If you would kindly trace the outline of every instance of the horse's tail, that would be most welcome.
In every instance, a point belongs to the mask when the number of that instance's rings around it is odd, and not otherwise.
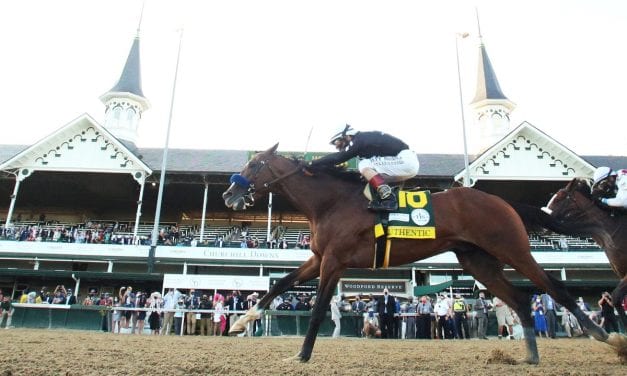
[[[539,208],[531,205],[514,202],[508,202],[521,218],[528,232],[538,232],[548,230],[556,233],[565,234],[569,231],[564,226],[550,215]]]

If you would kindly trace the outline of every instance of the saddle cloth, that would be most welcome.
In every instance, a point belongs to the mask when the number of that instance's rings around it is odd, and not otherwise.
[[[375,247],[373,269],[380,268],[387,268],[389,264],[389,257],[391,250],[391,239],[395,238],[410,239],[436,239],[435,220],[430,198],[430,191],[407,191],[401,190],[396,193],[398,201],[399,207],[398,211],[389,213],[383,212],[377,213],[374,229],[375,241]]]

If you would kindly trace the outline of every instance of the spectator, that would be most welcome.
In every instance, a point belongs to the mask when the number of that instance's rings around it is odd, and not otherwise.
[[[591,310],[590,306],[586,303],[582,297],[579,297],[577,300],[577,304],[582,311],[587,314],[588,314],[592,311]]]
[[[291,303],[291,298],[287,297],[289,298],[284,299],[276,308],[278,310],[294,310],[294,308]]]
[[[469,308],[465,300],[461,295],[462,294],[457,293],[454,300],[453,305],[454,318],[455,326],[455,338],[460,339],[470,339],[469,327],[468,324],[467,315],[469,311]]]
[[[542,337],[543,332],[548,339],[548,330],[546,321],[545,316],[545,310],[543,305],[541,296],[535,295],[534,301],[532,305],[532,309],[534,317],[534,327],[537,335]]]
[[[212,334],[213,330],[213,326],[211,318],[211,312],[201,312],[200,317],[200,335],[204,336]],[[212,302],[208,295],[204,294],[200,298],[199,309],[202,310],[211,310],[213,307]]]
[[[394,316],[396,308],[394,297],[390,296],[387,288],[384,288],[383,292],[383,296],[379,300],[378,308],[379,318],[379,324],[382,338],[393,338],[394,332]]]
[[[487,339],[488,312],[492,309],[492,305],[485,298],[485,293],[480,291],[479,297],[475,303],[474,310],[476,314],[477,324],[477,337],[480,339]]]
[[[288,245],[287,241],[283,238],[281,238],[280,240],[279,238],[278,248],[281,249],[288,249]]]
[[[499,298],[495,296],[493,300],[497,320],[498,330],[498,338],[501,339],[503,338],[503,328],[507,327],[509,339],[513,339],[513,326],[514,322],[513,317],[511,313],[511,309],[507,306],[505,302]]]
[[[365,319],[366,308],[366,304],[362,301],[359,295],[357,295],[354,302],[353,302],[351,307],[352,311],[359,315],[361,318]],[[364,320],[355,320],[356,326],[356,335],[359,336],[363,333],[363,330]]]
[[[0,328],[10,329],[11,327],[12,316],[14,310],[12,306],[12,303],[9,296],[3,295],[0,304]]]
[[[394,323],[394,327],[393,338],[401,339],[402,335],[402,327],[403,321],[401,317],[401,306],[400,301],[398,297],[394,297],[395,304]]]
[[[238,320],[240,315],[238,311],[244,311],[244,302],[239,291],[233,290],[226,303],[227,308],[228,306],[229,314],[228,327],[230,328]]]
[[[185,308],[191,311],[186,313],[186,327],[188,335],[195,335],[196,329],[197,313],[193,311],[199,309],[200,301],[201,294],[194,289],[190,289],[189,293],[185,300]]]
[[[419,303],[417,305],[416,310],[418,315],[416,325],[416,337],[419,339],[431,339],[431,315],[434,311],[433,307],[430,300],[427,296],[422,296]]]
[[[118,294],[122,307],[125,308],[122,313],[121,322],[123,328],[128,329],[130,325],[132,318],[133,320],[133,327],[135,324],[136,317],[136,312],[131,308],[134,308],[135,299],[135,295],[131,286],[126,287],[121,287]]]
[[[364,337],[381,337],[381,332],[380,330],[378,318],[371,306],[370,307],[364,319],[364,323],[363,334]]]
[[[147,302],[148,307],[151,309],[151,312],[148,319],[152,335],[159,335],[161,326],[161,317],[159,312],[163,306],[164,302],[159,292],[153,292]]]
[[[339,309],[339,304],[341,303],[341,299],[338,297],[333,297],[330,302],[331,318],[335,326],[332,336],[333,338],[337,338],[340,336],[341,328],[341,323],[340,321],[342,316]]]
[[[295,307],[295,310],[300,311],[307,311],[311,310],[311,306],[309,302],[307,301],[306,296],[301,294],[299,297],[299,301],[297,303]]]
[[[220,293],[216,293],[213,304],[214,308],[214,320],[213,318],[214,326],[214,336],[221,336],[223,333],[226,326],[226,318],[224,314],[224,298]]]
[[[557,320],[556,311],[556,303],[552,297],[548,294],[545,293],[541,295],[542,303],[544,308],[545,314],[545,319],[547,323],[547,330],[549,337],[555,339],[556,335]]]
[[[112,315],[112,324],[111,331],[114,333],[120,333],[122,325],[121,321],[123,313],[121,310],[114,308],[119,308],[121,305],[119,297],[115,297],[113,305],[114,309]]]
[[[611,295],[607,292],[603,292],[599,301],[598,300],[598,305],[601,309],[601,326],[609,333],[614,332],[618,333],[619,331],[618,324],[616,316],[614,312],[614,305],[612,301]]]
[[[452,339],[452,337],[448,336],[449,331],[447,329],[448,322],[447,321],[451,316],[451,307],[448,300],[444,294],[438,296],[434,309],[436,317],[436,323],[437,327],[436,334],[436,338],[441,339]]]
[[[575,316],[567,309],[564,306],[562,309],[562,324],[564,328],[566,333],[569,338],[576,337],[583,335],[583,332],[579,323]]]
[[[35,291],[27,292],[26,289],[20,298],[19,303],[38,304],[42,303],[42,301]]]
[[[160,333],[162,335],[168,335],[172,329],[174,313],[175,306],[179,299],[182,294],[176,289],[170,288],[166,294],[163,298],[163,303],[164,315],[162,329]]]
[[[182,334],[182,324],[183,318],[185,314],[184,309],[185,311],[185,300],[184,296],[181,296],[177,302],[175,306],[174,319],[174,329],[175,335],[179,335]]]
[[[73,291],[70,287],[68,290],[67,288],[67,293],[65,305],[72,305],[76,304],[76,297],[73,293]]]
[[[139,291],[136,293],[135,308],[141,308],[142,310],[136,312],[137,329],[137,333],[141,335],[144,331],[145,321],[147,313],[143,309],[147,307],[147,298],[145,293]]]
[[[57,285],[54,291],[54,296],[52,302],[52,304],[65,304],[66,300],[67,292],[64,286],[65,285]]]
[[[407,302],[405,308],[405,312],[407,315],[403,317],[404,325],[405,329],[404,333],[403,338],[412,339],[416,339],[416,307],[418,303],[417,299],[414,297],[412,297],[412,300]]]

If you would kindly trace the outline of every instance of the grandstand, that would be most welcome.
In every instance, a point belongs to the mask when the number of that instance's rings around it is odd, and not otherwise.
[[[2,236],[0,242],[0,288],[13,294],[55,284],[75,285],[82,295],[90,288],[112,292],[131,283],[144,290],[162,290],[164,275],[211,275],[241,277],[260,276],[276,279],[297,267],[311,255],[305,243],[311,235],[306,218],[280,194],[274,194],[271,206],[268,197],[257,199],[255,206],[243,212],[228,211],[221,196],[229,185],[229,176],[240,171],[255,151],[249,150],[214,150],[170,149],[167,163],[163,166],[164,149],[140,148],[136,145],[142,112],[150,108],[141,88],[139,60],[139,36],[131,48],[120,82],[100,98],[105,106],[103,124],[85,113],[31,145],[0,145],[0,215]],[[572,178],[591,176],[595,166],[627,167],[627,156],[579,156],[526,121],[517,126],[509,125],[509,114],[515,106],[500,92],[498,102],[483,96],[473,110],[479,127],[494,126],[497,142],[474,149],[468,165],[463,154],[419,154],[420,174],[404,184],[436,191],[464,185],[516,202],[541,206]],[[611,289],[617,281],[602,250],[591,240],[534,233],[529,236],[530,247],[538,262],[557,278],[574,287],[573,295],[596,295],[599,288]],[[401,286],[406,294],[412,293],[410,286],[432,285],[451,280],[460,281],[468,279],[452,254],[448,253],[386,270],[349,270],[344,277],[363,282],[363,286]],[[296,154],[308,161],[323,153],[280,151],[288,155]],[[497,81],[494,75],[479,81],[477,92],[486,95],[484,83]],[[508,276],[521,285],[527,283],[516,273],[507,269]],[[287,249],[267,249],[282,239],[288,242]],[[263,249],[239,248],[249,241]],[[158,219],[159,238],[153,239],[152,232]],[[159,208],[157,203],[160,190],[164,193]],[[258,286],[257,291],[266,291],[270,286]],[[121,112],[128,121],[119,123]],[[493,75],[493,69],[479,71]],[[358,173],[349,167],[347,173]],[[488,113],[499,114],[491,119]]]

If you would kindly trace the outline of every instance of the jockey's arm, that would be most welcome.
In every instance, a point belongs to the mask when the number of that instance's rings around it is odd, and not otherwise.
[[[318,159],[313,160],[308,164],[311,166],[334,166],[347,161],[354,157],[358,156],[358,152],[357,148],[350,148],[349,150],[336,152],[337,153],[332,153]]]
[[[625,189],[620,189],[615,198],[605,198],[601,199],[601,202],[606,205],[613,207],[620,207],[627,208],[627,190]]]

